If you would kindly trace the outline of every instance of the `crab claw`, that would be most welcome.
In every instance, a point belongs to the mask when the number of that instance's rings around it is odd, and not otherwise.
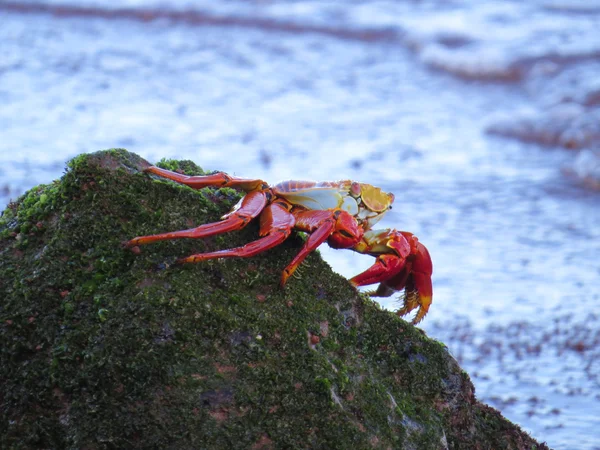
[[[418,308],[412,323],[417,324],[425,317],[432,302],[432,262],[427,248],[411,233],[392,230],[379,230],[366,232],[363,240],[352,249],[356,251],[373,255],[377,257],[376,261],[370,268],[354,277],[349,281],[356,286],[361,286],[380,283],[376,290],[368,293],[373,296],[387,297],[398,291],[404,290],[403,304],[397,314],[403,316]]]

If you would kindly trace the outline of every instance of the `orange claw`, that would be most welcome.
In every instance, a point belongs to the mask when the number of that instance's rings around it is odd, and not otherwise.
[[[369,292],[371,296],[387,297],[400,290],[404,290],[403,305],[397,314],[403,316],[418,308],[417,314],[411,323],[416,324],[422,320],[427,313],[432,301],[432,287],[431,276],[433,271],[431,258],[427,249],[416,237],[410,233],[393,230],[373,230],[366,233],[362,241],[352,248],[356,251],[377,256],[376,262],[368,269],[352,278],[350,282],[356,286],[361,286],[380,283],[375,291]]]

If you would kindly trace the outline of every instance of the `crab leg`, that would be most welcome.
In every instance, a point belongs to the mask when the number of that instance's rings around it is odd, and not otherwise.
[[[214,174],[201,176],[189,176],[157,167],[158,166],[151,166],[143,170],[154,174],[177,182],[188,186],[194,189],[199,189],[210,186],[238,188],[247,192],[267,189],[268,185],[263,180],[257,179],[247,179],[231,176],[223,172],[219,172]]]
[[[241,200],[231,212],[224,216],[222,221],[218,222],[201,225],[195,228],[184,230],[164,233],[160,234],[137,237],[127,242],[125,247],[131,247],[164,240],[184,238],[201,238],[244,228],[252,219],[258,216],[265,206],[267,202],[267,197],[265,192],[261,191],[252,191],[245,196]]]
[[[281,286],[284,287],[288,279],[311,252],[328,239],[336,229],[345,227],[345,221],[350,220],[355,223],[354,217],[342,210],[318,210],[316,211],[303,211],[295,213],[296,221],[295,228],[305,232],[310,233],[301,250],[284,270],[281,279]]]
[[[281,202],[276,202],[266,207],[261,216],[260,236],[265,236],[241,247],[212,252],[196,254],[178,260],[177,264],[190,263],[196,263],[202,261],[221,258],[238,257],[250,257],[265,251],[274,247],[285,241],[290,234],[295,222],[295,218],[289,211],[291,205]]]
[[[422,272],[418,272],[416,267],[418,264],[413,263],[412,272],[408,277],[405,284],[405,293],[403,306],[396,314],[403,315],[407,314],[416,308],[419,308],[416,315],[413,320],[415,324],[422,320],[426,314],[432,301],[432,290],[431,273]]]
[[[430,256],[425,246],[411,233],[392,230],[372,231],[365,233],[365,238],[352,249],[358,252],[370,254],[377,257],[376,261],[370,268],[350,279],[351,283],[358,286],[380,283],[377,289],[368,293],[373,296],[387,297],[400,290],[405,290],[402,308],[398,311],[398,315],[405,315],[418,307],[417,313],[413,320],[414,324],[420,322],[427,312],[432,300],[432,264]]]

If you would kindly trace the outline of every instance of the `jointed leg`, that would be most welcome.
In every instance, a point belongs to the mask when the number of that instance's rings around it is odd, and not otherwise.
[[[294,217],[287,209],[277,204],[272,204],[265,208],[261,221],[261,233],[264,237],[241,247],[211,252],[192,255],[178,260],[177,263],[193,263],[213,259],[235,257],[250,257],[277,246],[288,238],[294,225]]]
[[[145,169],[145,171],[177,182],[186,185],[195,189],[199,189],[210,186],[239,188],[247,192],[266,189],[269,186],[263,180],[257,179],[247,179],[235,177],[222,172],[209,175],[199,176],[188,176],[154,166]]]
[[[414,272],[415,268],[413,264],[413,271],[406,285],[404,300],[404,305],[402,309],[398,311],[398,315],[403,315],[418,307],[419,307],[416,315],[413,320],[413,324],[420,322],[427,313],[432,302],[432,288],[431,273]]]
[[[335,226],[335,221],[333,218],[325,221],[312,233],[311,233],[300,251],[282,272],[281,284],[282,288],[286,283],[288,279],[309,254],[315,250],[320,244],[326,241],[333,231]]]
[[[207,260],[223,258],[238,257],[246,258],[247,257],[251,257],[274,247],[282,243],[289,235],[292,230],[274,230],[273,233],[266,236],[241,247],[212,252],[196,254],[177,260],[177,264],[191,263],[195,263]]]
[[[239,203],[239,208],[226,215],[224,220],[218,222],[206,224],[191,229],[146,236],[137,237],[127,242],[126,247],[131,247],[164,240],[186,238],[201,238],[240,229],[244,227],[253,219],[258,216],[265,206],[267,202],[266,193],[259,191],[254,191],[247,194]]]
[[[350,280],[356,287],[381,282],[374,292],[369,292],[370,295],[387,297],[398,291],[404,290],[403,305],[397,314],[404,315],[417,308],[417,313],[412,322],[415,324],[422,320],[426,314],[432,301],[432,286],[431,277],[433,269],[430,255],[426,247],[421,244],[415,236],[410,233],[393,230],[376,230],[365,233],[365,238],[352,249],[358,252],[370,254],[377,257],[375,264],[365,271],[357,275]]]
[[[355,218],[347,212],[339,210],[325,210],[303,211],[295,213],[296,223],[296,229],[310,233],[308,238],[301,250],[291,262],[284,270],[282,275],[281,284],[283,287],[289,278],[308,255],[316,249],[321,244],[333,237],[333,243],[329,241],[330,246],[337,248],[347,248],[355,244],[363,236],[363,231],[358,225]]]

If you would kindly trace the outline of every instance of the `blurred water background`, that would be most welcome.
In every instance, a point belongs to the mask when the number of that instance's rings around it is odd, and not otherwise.
[[[429,248],[434,260],[434,303],[421,328],[445,343],[472,377],[479,397],[555,449],[600,449],[600,95],[600,0],[463,1],[291,0],[134,0],[120,1],[80,0],[0,1],[0,206],[32,187],[60,177],[66,161],[78,153],[122,146],[152,161],[165,157],[195,160],[201,167],[274,182],[286,179],[336,180],[349,178],[378,185],[396,194],[395,208],[380,225],[414,231]],[[350,277],[370,265],[373,259],[347,251],[321,250],[336,271]],[[385,298],[381,305],[394,310],[397,301]]]

